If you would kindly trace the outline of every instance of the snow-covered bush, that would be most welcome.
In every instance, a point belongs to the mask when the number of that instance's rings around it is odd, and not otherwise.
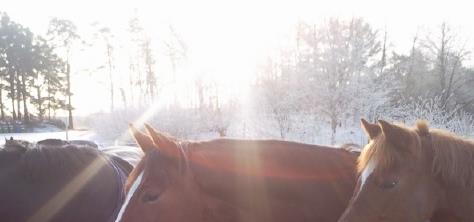
[[[427,120],[430,124],[431,127],[447,130],[463,136],[474,136],[474,117],[470,114],[460,109],[460,107],[455,107],[455,109],[447,111],[442,105],[440,96],[436,96],[432,98],[419,98],[415,100],[413,99],[405,104],[394,108],[392,114],[389,118],[392,120],[402,122],[408,125],[412,125],[419,119]]]

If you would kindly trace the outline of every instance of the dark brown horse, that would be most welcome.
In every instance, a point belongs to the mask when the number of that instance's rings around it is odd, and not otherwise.
[[[0,221],[5,222],[107,222],[114,221],[125,198],[123,190],[126,178],[133,168],[129,163],[118,157],[100,151],[94,146],[83,145],[79,146],[60,140],[45,140],[34,144],[24,141],[11,140],[6,141],[4,148],[0,150]]]
[[[360,178],[354,192],[354,196],[339,222],[422,222],[426,221],[439,222],[447,222],[456,221],[463,222],[474,221],[474,197],[472,193],[474,189],[474,142],[440,130],[430,129],[425,121],[418,121],[416,127],[412,129],[380,120],[377,124],[371,124],[362,119],[362,125],[371,141],[364,149],[358,161],[358,167],[360,174]]]
[[[262,141],[220,139],[202,142],[194,142],[180,141],[158,132],[147,125],[148,136],[132,128],[133,136],[146,155],[129,176],[127,185],[128,195],[116,221],[125,222],[139,221],[144,222],[166,221],[171,222],[238,222],[304,222],[335,222],[342,213],[349,200],[356,182],[356,174],[355,170],[357,154],[341,149],[274,140]]]

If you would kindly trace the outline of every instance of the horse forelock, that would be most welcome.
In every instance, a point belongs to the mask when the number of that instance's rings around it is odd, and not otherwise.
[[[397,161],[399,157],[397,153],[394,148],[390,147],[391,144],[386,143],[384,138],[380,138],[384,136],[380,134],[377,138],[369,142],[363,149],[357,161],[357,169],[359,174],[362,174],[367,167],[377,165],[378,167],[387,169],[393,166]]]
[[[415,130],[403,127],[406,131],[408,136],[409,137],[400,139],[407,139],[407,147],[398,147],[387,140],[386,136],[382,133],[372,140],[365,146],[360,155],[357,162],[357,169],[360,175],[370,164],[376,164],[377,168],[375,169],[378,171],[382,171],[386,170],[391,169],[396,166],[396,164],[403,160],[405,161],[409,160],[414,161],[418,161],[421,157],[421,142],[420,138]]]

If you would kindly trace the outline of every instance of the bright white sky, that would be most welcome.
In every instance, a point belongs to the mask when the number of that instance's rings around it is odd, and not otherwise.
[[[51,16],[72,20],[84,35],[88,35],[87,31],[92,23],[97,21],[109,27],[119,36],[125,36],[129,18],[136,12],[144,24],[146,30],[155,42],[159,42],[171,24],[189,46],[189,72],[210,74],[220,84],[228,88],[238,89],[253,76],[256,65],[273,49],[285,43],[289,37],[292,26],[299,20],[307,20],[317,22],[332,16],[347,18],[355,16],[363,17],[375,27],[382,29],[386,27],[389,33],[389,39],[399,51],[405,51],[409,49],[411,38],[418,32],[423,32],[428,28],[436,27],[445,20],[470,43],[474,33],[472,8],[468,1],[398,0],[393,1],[371,0],[314,0],[310,1],[290,0],[241,0],[237,1],[213,0],[188,0],[153,1],[135,0],[124,1],[116,0],[78,0],[74,1],[56,0],[27,1],[23,0],[7,0],[2,3],[2,10],[6,12],[16,21],[28,27],[38,34],[44,34]],[[76,113],[82,115],[108,109],[107,92],[104,88],[104,79],[83,72],[77,69],[74,73],[79,80],[74,88]],[[82,53],[80,67],[89,62],[96,63],[99,57],[92,55],[93,49],[89,49]],[[163,60],[158,59],[157,66]],[[120,47],[126,48],[126,44]]]

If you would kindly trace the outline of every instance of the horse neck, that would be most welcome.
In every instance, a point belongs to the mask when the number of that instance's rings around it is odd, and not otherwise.
[[[199,144],[190,149],[189,156],[190,168],[197,183],[204,192],[220,200],[237,205],[244,205],[250,203],[239,198],[247,198],[251,199],[265,194],[272,187],[272,192],[289,193],[301,192],[297,189],[306,189],[308,184],[336,182],[343,178],[345,182],[352,183],[355,179],[355,170],[356,155],[346,151],[325,147],[278,141],[245,141],[224,140]],[[304,188],[301,188],[302,183]]]
[[[474,218],[474,212],[472,212],[472,208],[474,208],[474,196],[465,194],[471,193],[474,188],[474,142],[440,130],[434,130],[430,133],[431,139],[432,164],[431,167],[434,178],[438,181],[440,186],[443,191],[443,196],[440,202],[442,208],[448,209],[458,216],[468,215],[467,218]],[[465,221],[471,221],[469,219]]]
[[[298,161],[303,161],[307,163],[327,162],[326,154],[331,159],[333,153],[338,153],[338,155],[347,155],[351,158],[355,159],[357,154],[354,154],[347,151],[335,148],[281,141],[273,141],[229,140],[225,139],[201,143],[193,144],[187,148],[188,160],[191,168],[205,169],[212,173],[225,173],[230,175],[253,176],[275,176],[276,171],[280,171],[291,170],[299,168],[304,168],[304,166],[300,166]]]

